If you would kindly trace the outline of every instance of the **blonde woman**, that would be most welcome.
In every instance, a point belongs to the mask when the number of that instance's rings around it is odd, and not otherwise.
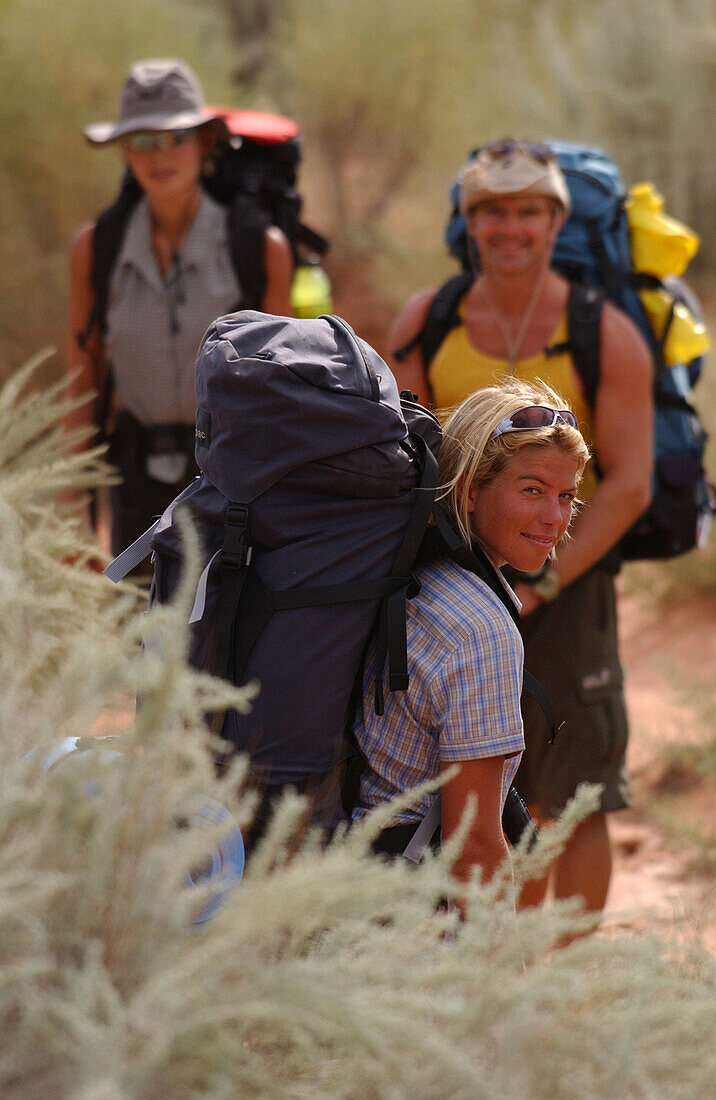
[[[554,392],[543,386],[512,381],[504,386],[484,388],[469,396],[447,418],[439,457],[443,508],[452,526],[494,573],[494,587],[434,545],[415,571],[421,590],[408,604],[407,627],[410,682],[407,692],[386,693],[384,715],[375,715],[373,654],[368,655],[362,707],[354,731],[367,763],[360,785],[360,801],[353,818],[457,764],[461,770],[441,789],[441,837],[448,838],[459,825],[470,794],[476,795],[478,808],[456,871],[466,878],[476,864],[489,879],[508,851],[501,825],[504,800],[524,748],[520,703],[524,645],[506,603],[518,601],[498,570],[507,564],[529,574],[540,569],[568,530],[574,511],[579,482],[589,454],[574,416]],[[423,797],[395,815],[375,845],[378,852],[401,853],[428,809],[430,796]]]

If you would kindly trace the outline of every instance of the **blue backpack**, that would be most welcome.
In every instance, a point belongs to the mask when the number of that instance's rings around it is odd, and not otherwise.
[[[643,334],[651,350],[654,363],[655,437],[652,503],[619,544],[620,557],[625,560],[664,559],[685,553],[704,542],[710,520],[715,511],[714,493],[703,467],[707,436],[693,404],[692,389],[701,372],[703,358],[667,367],[663,352],[671,319],[657,339],[639,296],[639,290],[664,288],[693,312],[699,310],[692,293],[678,278],[663,282],[655,276],[635,272],[632,260],[630,235],[625,206],[627,194],[618,166],[601,150],[571,143],[550,141],[570,190],[573,208],[557,239],[552,265],[572,283],[568,309],[569,350],[582,379],[588,401],[593,405],[598,383],[600,354],[599,329],[602,303],[606,297],[625,312]],[[408,345],[394,353],[399,360],[419,346],[426,369],[448,331],[458,323],[457,308],[480,265],[459,208],[459,184],[456,179],[451,186],[452,211],[444,234],[449,252],[460,262],[462,270],[438,291],[423,329]]]

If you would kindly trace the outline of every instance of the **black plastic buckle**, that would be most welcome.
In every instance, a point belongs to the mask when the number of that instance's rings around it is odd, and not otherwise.
[[[421,585],[411,570],[409,573],[410,581],[406,590],[406,599],[415,599],[421,590]]]
[[[248,542],[248,529],[249,507],[241,505],[231,505],[227,511],[224,524],[224,540],[221,553],[221,567],[236,568],[241,568],[249,564],[251,556],[251,548]]]

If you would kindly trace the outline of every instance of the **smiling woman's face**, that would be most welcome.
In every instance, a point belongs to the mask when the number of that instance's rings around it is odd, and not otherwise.
[[[504,470],[487,485],[480,488],[472,485],[467,496],[473,534],[497,566],[508,564],[523,572],[533,572],[542,567],[549,553],[564,535],[570,522],[576,491],[577,461],[555,445],[544,447],[528,445],[513,454]]]

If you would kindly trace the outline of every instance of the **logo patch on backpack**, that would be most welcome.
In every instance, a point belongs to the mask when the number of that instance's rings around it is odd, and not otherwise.
[[[200,408],[197,412],[195,427],[195,441],[197,446],[209,447],[211,440],[211,417],[209,412]]]

